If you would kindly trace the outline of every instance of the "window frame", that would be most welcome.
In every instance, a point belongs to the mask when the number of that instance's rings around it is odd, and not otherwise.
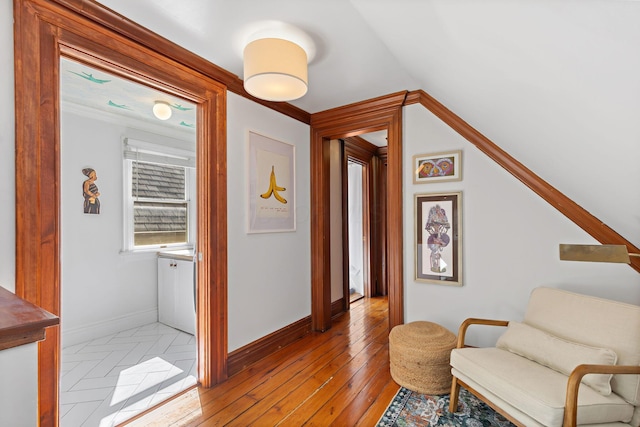
[[[128,157],[125,153],[141,148],[147,153],[155,154],[166,159],[174,156],[178,153],[192,155],[195,159],[195,152],[180,149],[176,149],[169,145],[154,143],[127,138],[123,138],[123,233],[122,253],[132,253],[155,252],[159,250],[171,250],[194,249],[196,237],[196,201],[196,167],[183,164],[171,164],[170,161],[164,162],[157,162],[147,159],[137,159]],[[162,203],[186,203],[187,215],[187,242],[146,245],[135,245],[135,222],[134,205],[135,201]],[[185,172],[185,200],[173,199],[137,198],[133,197],[133,165],[134,161],[184,168]],[[176,160],[185,158],[176,156]]]

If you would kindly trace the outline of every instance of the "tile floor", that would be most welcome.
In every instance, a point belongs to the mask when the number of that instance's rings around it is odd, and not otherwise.
[[[62,349],[62,362],[60,407],[61,427],[112,427],[136,415],[195,384],[197,376],[195,337],[160,323],[154,323]]]

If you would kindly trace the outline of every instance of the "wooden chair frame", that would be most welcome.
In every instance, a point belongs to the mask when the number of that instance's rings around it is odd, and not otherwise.
[[[577,427],[578,394],[579,388],[583,376],[589,374],[640,374],[640,366],[622,365],[595,365],[583,364],[576,367],[572,372],[568,378],[565,402],[565,409],[563,423],[563,427]],[[462,386],[503,416],[515,425],[521,427],[527,427],[515,419],[480,393],[457,378],[453,375],[450,399],[449,410],[450,414],[456,412],[458,404],[460,387]],[[470,347],[464,344],[466,332],[468,327],[475,324],[493,326],[508,326],[509,321],[472,318],[468,318],[460,326],[458,335],[457,348],[461,348]]]

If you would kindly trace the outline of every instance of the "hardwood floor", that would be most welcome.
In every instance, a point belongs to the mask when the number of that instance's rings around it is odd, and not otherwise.
[[[386,298],[364,298],[352,305],[350,312],[335,319],[332,328],[324,333],[312,333],[245,369],[221,384],[209,389],[194,388],[128,424],[127,427],[156,426],[310,426],[374,426],[400,387],[390,378],[388,347],[388,303]]]

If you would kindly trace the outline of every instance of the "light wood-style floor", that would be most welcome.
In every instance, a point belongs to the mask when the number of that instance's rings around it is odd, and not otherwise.
[[[225,382],[210,389],[194,388],[140,418],[128,423],[126,427],[157,426],[313,426],[374,426],[399,388],[390,376],[388,346],[388,303],[386,298],[364,298],[352,304],[350,312],[334,320],[332,328],[324,333],[312,333],[242,371]]]

